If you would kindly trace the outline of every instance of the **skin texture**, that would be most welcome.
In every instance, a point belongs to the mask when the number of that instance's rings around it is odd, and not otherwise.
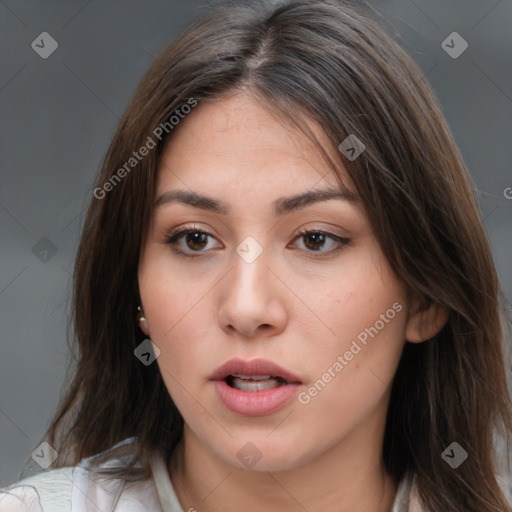
[[[262,510],[299,511],[389,511],[398,488],[382,467],[381,452],[390,385],[406,339],[415,342],[426,340],[441,328],[447,316],[433,306],[417,314],[404,285],[391,270],[380,249],[360,203],[336,199],[318,202],[278,218],[273,211],[273,200],[319,189],[339,190],[338,184],[313,144],[300,133],[289,127],[242,92],[217,102],[200,104],[177,128],[161,159],[155,200],[169,190],[193,191],[229,204],[229,214],[215,213],[175,202],[157,205],[139,266],[139,285],[145,320],[140,326],[161,351],[157,361],[168,391],[185,420],[184,435],[170,465],[171,477],[184,510],[193,507],[201,511]],[[209,378],[214,370],[232,357],[268,359],[301,377],[301,391],[306,391],[348,350],[361,332],[372,326],[397,302],[402,308],[353,358],[308,404],[302,404],[295,398],[279,411],[265,416],[247,417],[228,411],[219,399]],[[183,236],[174,246],[166,243],[169,233],[179,227],[197,229],[211,234],[199,245]],[[249,235],[264,249],[261,255],[250,264],[237,254],[236,247]],[[249,470],[236,454],[249,442],[256,446],[262,458]],[[298,234],[303,229],[327,232],[351,240],[343,245],[327,237],[323,244]],[[195,257],[187,257],[174,251],[180,248]],[[343,183],[352,188],[346,174]]]

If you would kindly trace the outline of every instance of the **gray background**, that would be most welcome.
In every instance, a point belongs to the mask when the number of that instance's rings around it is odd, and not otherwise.
[[[58,403],[69,357],[66,336],[71,272],[83,217],[82,210],[91,196],[92,183],[121,114],[150,61],[206,1],[137,0],[35,1],[10,0],[0,2],[0,173],[0,227],[2,240],[0,262],[0,486],[14,481],[47,428]],[[374,14],[390,27],[427,75],[437,93],[466,162],[479,189],[482,208],[504,291],[509,300],[512,296],[512,242],[511,237],[512,199],[510,164],[512,160],[512,30],[512,4],[511,0],[373,0]],[[58,43],[58,48],[47,60],[40,57],[30,45],[43,32],[48,32]],[[455,30],[470,44],[467,50],[455,60],[440,45]]]

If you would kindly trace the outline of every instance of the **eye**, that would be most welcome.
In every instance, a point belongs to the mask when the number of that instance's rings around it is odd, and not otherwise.
[[[186,256],[193,256],[193,253],[202,253],[209,249],[213,249],[211,242],[215,238],[210,234],[197,228],[194,227],[190,228],[185,228],[175,232],[172,232],[164,242],[174,247],[172,249]]]
[[[209,233],[195,227],[191,227],[178,230],[169,234],[164,243],[171,245],[174,251],[184,256],[193,257],[197,257],[209,250],[221,247],[223,246],[220,244],[215,245],[215,238]],[[295,237],[292,247],[302,249],[310,253],[320,253],[320,256],[324,255],[333,254],[337,252],[350,242],[350,240],[328,232],[316,230],[303,230]],[[299,240],[301,243],[294,242]]]
[[[334,253],[338,251],[350,242],[350,240],[328,232],[313,230],[302,230],[294,240],[301,240],[303,245],[308,252],[327,253]],[[301,249],[300,244],[298,244]]]

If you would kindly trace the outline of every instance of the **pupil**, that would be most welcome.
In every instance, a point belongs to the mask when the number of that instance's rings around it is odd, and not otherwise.
[[[308,234],[306,237],[306,245],[308,248],[317,249],[321,248],[325,240],[325,235],[324,235],[320,233],[315,233],[317,234]],[[313,247],[312,247],[307,243],[311,241],[313,245]]]
[[[188,233],[186,237],[186,241],[189,248],[196,249],[202,249],[207,243],[207,237],[205,233],[196,232],[194,233]]]

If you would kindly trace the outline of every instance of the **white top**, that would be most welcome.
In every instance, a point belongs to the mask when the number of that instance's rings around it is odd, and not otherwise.
[[[160,455],[154,455],[151,459],[152,478],[131,482],[121,479],[94,476],[94,470],[100,468],[108,468],[125,467],[130,459],[130,455],[136,442],[136,438],[128,438],[100,455],[109,455],[106,461],[98,463],[95,456],[83,460],[77,466],[45,471],[20,481],[6,488],[0,490],[0,512],[184,512],[172,485],[165,462]],[[414,480],[406,477],[399,485],[392,512],[421,512],[418,502]],[[193,508],[186,512],[194,512]]]

